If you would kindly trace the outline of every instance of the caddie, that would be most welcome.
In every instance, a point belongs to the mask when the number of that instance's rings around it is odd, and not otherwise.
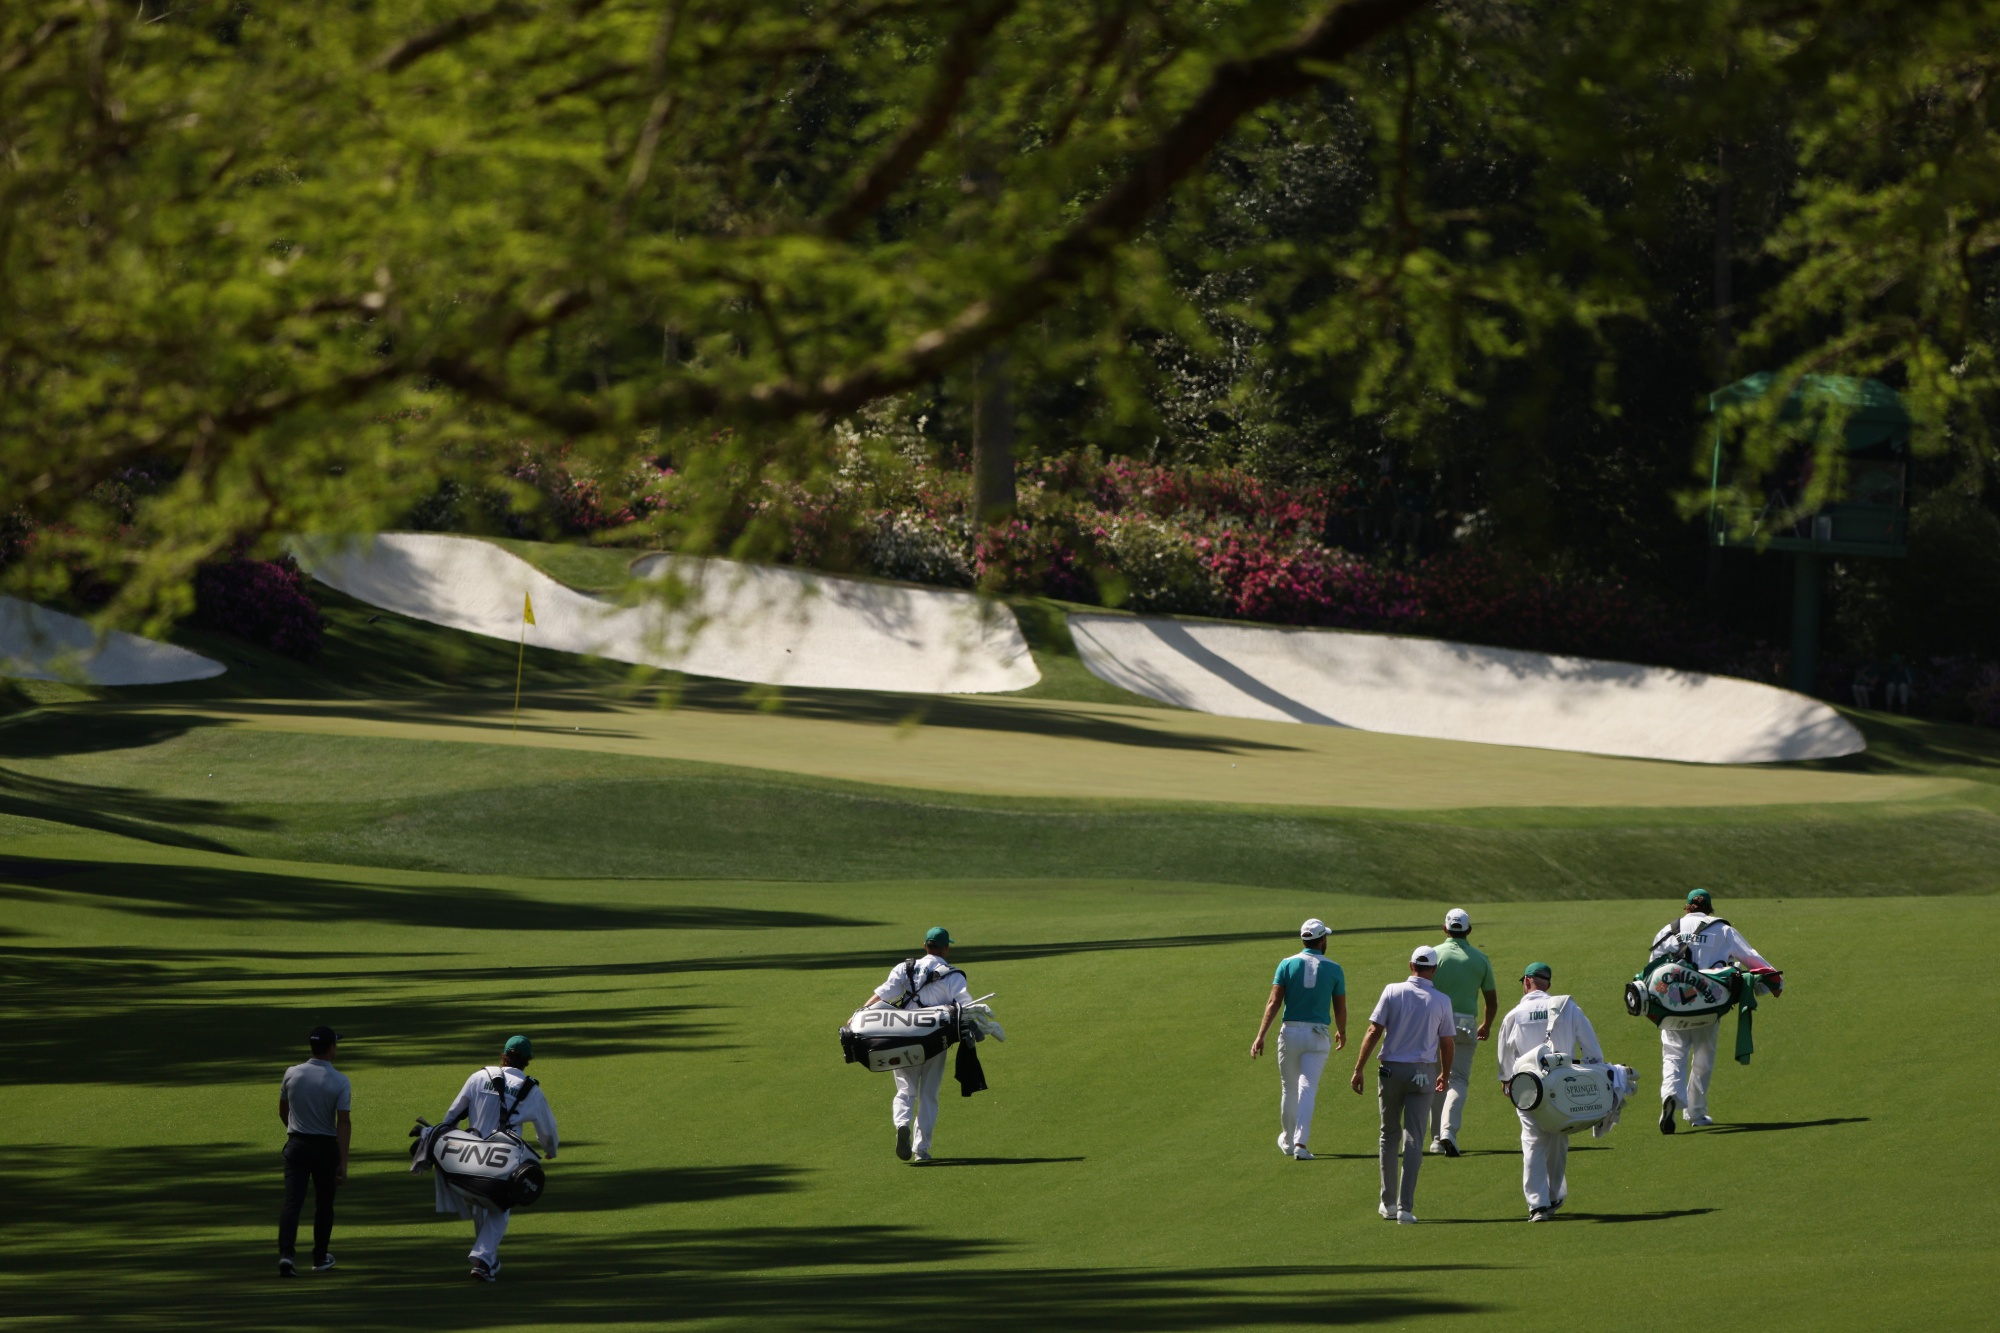
[[[1496,978],[1488,956],[1468,942],[1473,923],[1465,909],[1453,909],[1445,915],[1444,926],[1448,938],[1435,947],[1439,960],[1433,983],[1451,1002],[1454,1018],[1454,1051],[1446,1092],[1433,1099],[1430,1115],[1430,1150],[1454,1158],[1461,1156],[1458,1144],[1477,1046],[1488,1039],[1498,1011]],[[1477,1016],[1480,998],[1484,998],[1484,1019]]]
[[[1715,1023],[1687,1030],[1660,1029],[1662,1053],[1662,1106],[1659,1127],[1662,1134],[1674,1134],[1677,1109],[1692,1128],[1712,1125],[1706,1099],[1715,1061],[1720,1025]],[[1714,915],[1710,891],[1696,888],[1685,897],[1686,912],[1659,930],[1652,943],[1651,959],[1685,948],[1697,970],[1727,965],[1763,968],[1772,967],[1728,921]]]
[[[1552,967],[1544,962],[1533,962],[1521,974],[1522,999],[1503,1019],[1498,1046],[1498,1071],[1503,1094],[1516,1073],[1537,1068],[1539,1052],[1545,1047],[1571,1059],[1602,1064],[1603,1052],[1587,1016],[1571,996],[1551,994]],[[1539,1128],[1526,1113],[1515,1108],[1522,1127],[1523,1188],[1532,1222],[1546,1221],[1565,1202],[1568,1134]]]
[[[1409,979],[1384,988],[1372,1013],[1350,1082],[1357,1095],[1364,1089],[1364,1066],[1379,1044],[1383,1053],[1378,1070],[1380,1200],[1378,1215],[1403,1224],[1415,1223],[1414,1200],[1431,1097],[1445,1090],[1453,1057],[1454,1031],[1450,1002],[1432,983],[1438,960],[1434,949],[1423,945],[1411,955]]]
[[[481,1068],[470,1075],[438,1125],[447,1129],[466,1118],[470,1132],[484,1136],[525,1123],[534,1125],[538,1153],[545,1161],[557,1158],[558,1126],[539,1083],[524,1072],[534,1056],[531,1039],[517,1034],[504,1042],[501,1065]],[[476,1240],[469,1255],[470,1275],[475,1280],[495,1282],[502,1266],[496,1252],[509,1226],[511,1210],[494,1211],[470,1205],[449,1190],[440,1175],[437,1184],[437,1209],[473,1220]]]
[[[286,1070],[281,1080],[278,1116],[288,1131],[284,1151],[284,1196],[279,1219],[279,1276],[296,1277],[295,1249],[298,1226],[308,1183],[314,1194],[312,1269],[316,1274],[333,1270],[336,1261],[328,1248],[334,1221],[334,1201],[338,1186],[347,1180],[351,1131],[351,1082],[335,1068],[340,1034],[322,1024],[307,1034],[311,1058]]]
[[[924,956],[896,964],[883,984],[877,987],[864,1008],[878,1005],[927,1007],[967,1002],[970,998],[964,972],[951,966],[947,959],[953,941],[946,927],[936,925],[926,932]],[[890,1070],[897,1084],[891,1109],[896,1131],[895,1150],[897,1158],[920,1166],[932,1162],[930,1148],[938,1111],[939,1094],[947,1063],[942,1051],[913,1068]]]
[[[1253,1060],[1261,1056],[1271,1023],[1282,1005],[1284,1017],[1278,1031],[1277,1054],[1281,1075],[1281,1130],[1277,1143],[1281,1153],[1299,1160],[1314,1159],[1308,1147],[1319,1079],[1332,1050],[1344,1049],[1347,1014],[1344,975],[1340,966],[1325,956],[1330,931],[1323,921],[1312,917],[1300,926],[1301,951],[1279,963],[1251,1052]]]

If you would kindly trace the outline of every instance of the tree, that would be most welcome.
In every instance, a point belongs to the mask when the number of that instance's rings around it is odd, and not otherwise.
[[[1609,348],[1608,327],[1649,313],[1628,226],[1578,182],[1605,176],[1640,211],[1691,171],[1677,146],[1756,121],[1780,101],[1809,179],[1774,256],[1787,272],[1743,337],[1800,367],[1903,368],[1942,439],[1990,399],[1991,136],[1985,121],[1994,6],[1717,0],[1444,6],[1413,0],[1212,0],[1183,4],[1030,0],[494,0],[298,7],[49,0],[0,13],[0,497],[40,531],[11,578],[46,595],[82,569],[118,587],[110,616],[175,613],[194,565],[246,537],[383,525],[448,478],[489,479],[497,446],[530,433],[614,460],[644,449],[675,464],[675,541],[699,547],[770,477],[809,478],[825,463],[828,422],[1006,351],[1014,381],[1096,360],[1115,382],[1134,329],[1209,336],[1172,277],[1249,266],[1234,316],[1333,377],[1340,409],[1408,421],[1479,407],[1494,371],[1565,337]],[[1214,208],[1227,179],[1198,180],[1214,152],[1250,120],[1259,134],[1335,140],[1357,189],[1312,251],[1275,232],[1210,245],[1182,222]],[[1478,210],[1439,206],[1419,168],[1477,160],[1485,143],[1526,167]],[[105,486],[137,467],[152,492],[112,503]],[[1890,126],[1917,154],[1849,151]]]

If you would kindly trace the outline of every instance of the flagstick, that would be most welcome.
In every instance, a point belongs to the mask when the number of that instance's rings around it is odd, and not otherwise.
[[[517,734],[525,648],[525,633],[526,623],[524,619],[520,631],[520,646],[517,655],[517,680],[516,697],[514,705],[513,723],[510,729],[510,734]]]

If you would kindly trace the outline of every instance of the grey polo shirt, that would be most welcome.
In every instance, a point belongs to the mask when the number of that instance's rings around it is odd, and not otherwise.
[[[322,1059],[315,1058],[287,1069],[281,1082],[281,1097],[289,1104],[289,1131],[298,1134],[333,1136],[336,1132],[336,1111],[351,1111],[351,1084],[346,1076],[338,1072],[332,1064]]]

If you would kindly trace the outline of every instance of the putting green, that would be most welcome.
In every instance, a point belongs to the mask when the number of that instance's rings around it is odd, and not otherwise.
[[[451,694],[371,701],[221,701],[197,707],[137,706],[140,719],[197,718],[234,726],[323,734],[437,740],[503,741],[523,747],[692,760],[923,790],[999,795],[1410,810],[1492,807],[1729,807],[1914,801],[1966,791],[1956,779],[1875,776],[1778,766],[1687,765],[1435,740],[1108,704],[1049,700],[919,698],[815,692],[768,712],[745,702],[740,691],[713,687],[681,694],[669,710],[652,696],[623,700],[600,690],[537,695],[523,704],[517,731],[506,702]]]
[[[17,1327],[391,1329],[634,1327],[1297,1328],[1359,1323],[1490,1330],[1544,1320],[1551,1299],[1609,1330],[1647,1327],[1698,1272],[1703,1306],[1760,1327],[1976,1326],[2000,1292],[1989,1250],[2000,1212],[2000,1168],[1983,1137],[1951,1131],[1928,1085],[1988,1066],[1997,1052],[1976,977],[2000,912],[1993,898],[1723,903],[1754,943],[1792,971],[1788,995],[1760,1012],[1755,1063],[1717,1072],[1714,1130],[1662,1138],[1642,1103],[1613,1135],[1575,1145],[1569,1208],[1554,1226],[1524,1225],[1514,1118],[1490,1083],[1477,1085],[1459,1160],[1426,1162],[1414,1229],[1376,1219],[1372,1105],[1341,1085],[1354,1047],[1328,1067],[1309,1164],[1274,1152],[1276,1070],[1246,1053],[1271,970],[1303,915],[1330,920],[1357,1010],[1427,941],[1445,905],[1199,885],[1109,881],[804,884],[511,881],[267,862],[72,833],[0,844],[6,927],[0,1005],[9,1037],[0,1317]],[[461,1275],[469,1227],[430,1213],[430,1187],[405,1174],[404,1130],[441,1111],[465,1074],[513,1030],[531,1031],[565,1141],[544,1205],[516,1216],[498,1288],[472,1288]],[[933,920],[951,924],[976,993],[994,991],[1011,1039],[984,1051],[991,1092],[947,1098],[928,1175],[892,1159],[885,1078],[840,1065],[832,1029]],[[336,1274],[281,1285],[270,1267],[277,1178],[276,1078],[318,1020],[350,1033],[342,1065],[355,1081],[355,1175],[341,1196]],[[1610,1051],[1658,1089],[1653,1029],[1619,1012],[1616,991],[1668,908],[1662,903],[1520,903],[1478,908],[1476,937],[1504,971],[1543,957],[1588,1007]]]

